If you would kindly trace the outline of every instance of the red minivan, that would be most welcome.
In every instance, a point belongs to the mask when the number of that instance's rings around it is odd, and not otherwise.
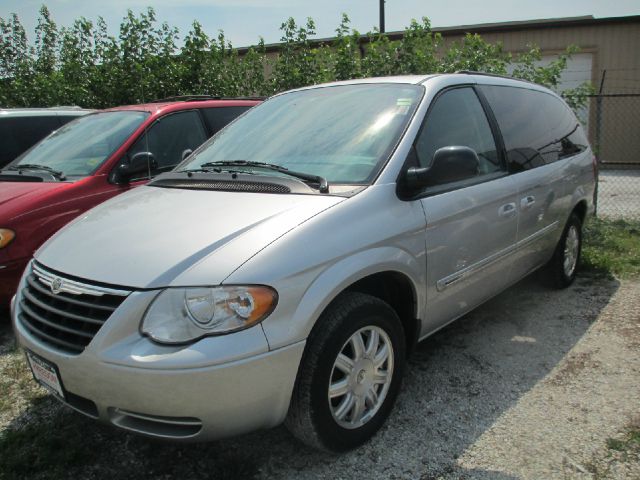
[[[147,104],[118,107],[97,112],[72,121],[51,134],[0,171],[0,310],[5,309],[14,293],[20,276],[35,250],[57,230],[90,208],[118,194],[145,183],[156,174],[170,170],[206,140],[239,115],[261,101],[254,99],[205,99],[201,97],[178,97]]]

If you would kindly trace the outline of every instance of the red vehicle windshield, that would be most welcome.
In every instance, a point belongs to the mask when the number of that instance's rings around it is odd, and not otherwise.
[[[146,112],[129,110],[96,113],[82,117],[67,124],[51,134],[15,160],[6,168],[10,170],[31,169],[55,170],[67,177],[84,177],[92,173],[122,145],[150,114]]]

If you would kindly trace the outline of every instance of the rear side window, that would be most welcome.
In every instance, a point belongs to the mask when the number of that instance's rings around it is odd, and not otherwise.
[[[193,110],[170,114],[163,117],[152,125],[146,134],[142,135],[131,148],[129,152],[130,157],[141,152],[152,152],[156,163],[156,168],[152,170],[152,175],[170,170],[181,161],[185,152],[194,150],[207,139],[206,133],[198,112]]]
[[[202,111],[211,129],[211,133],[212,135],[216,133],[233,120],[252,107],[246,106],[238,106],[236,107],[223,107],[203,109]]]
[[[57,116],[60,126],[64,125],[69,122],[77,118],[79,118],[79,116],[75,115],[70,115],[58,114]]]
[[[483,108],[473,88],[465,87],[446,91],[437,98],[415,143],[416,153],[421,167],[430,167],[435,153],[440,148],[451,146],[465,146],[471,148],[477,153],[479,160],[479,175],[487,174],[499,171],[501,167],[493,135]]]
[[[0,118],[0,137],[2,140],[2,147],[0,150],[0,167],[10,162],[61,125],[56,116],[51,116],[12,117]]]
[[[579,123],[572,111],[562,101],[550,94],[538,91],[514,87],[500,86],[481,86],[480,88],[485,95],[495,115],[504,139],[508,160],[513,171],[522,171],[548,164],[584,151],[587,147],[587,140]]]

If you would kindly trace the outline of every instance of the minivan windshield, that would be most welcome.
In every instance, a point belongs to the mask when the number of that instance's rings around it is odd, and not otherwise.
[[[18,169],[23,165],[36,170],[40,165],[43,170],[53,170],[61,173],[66,177],[83,177],[92,173],[119,148],[122,144],[141,124],[150,113],[138,111],[113,111],[91,114],[80,118],[65,125],[44,139],[5,168],[12,169]]]
[[[380,83],[376,84],[358,84],[313,88],[279,95],[250,110],[207,142],[205,146],[175,169],[181,171],[198,169],[211,163],[237,161],[269,163],[294,171],[324,177],[331,184],[369,184],[388,158],[412,116],[423,93],[423,87],[409,84]],[[280,175],[274,170],[254,166],[234,166],[233,170],[248,171],[268,175]]]

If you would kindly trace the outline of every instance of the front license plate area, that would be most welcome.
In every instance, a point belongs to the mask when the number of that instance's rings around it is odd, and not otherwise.
[[[27,360],[35,380],[60,399],[60,400],[65,401],[65,395],[63,386],[59,372],[56,365],[29,351],[26,351]]]

